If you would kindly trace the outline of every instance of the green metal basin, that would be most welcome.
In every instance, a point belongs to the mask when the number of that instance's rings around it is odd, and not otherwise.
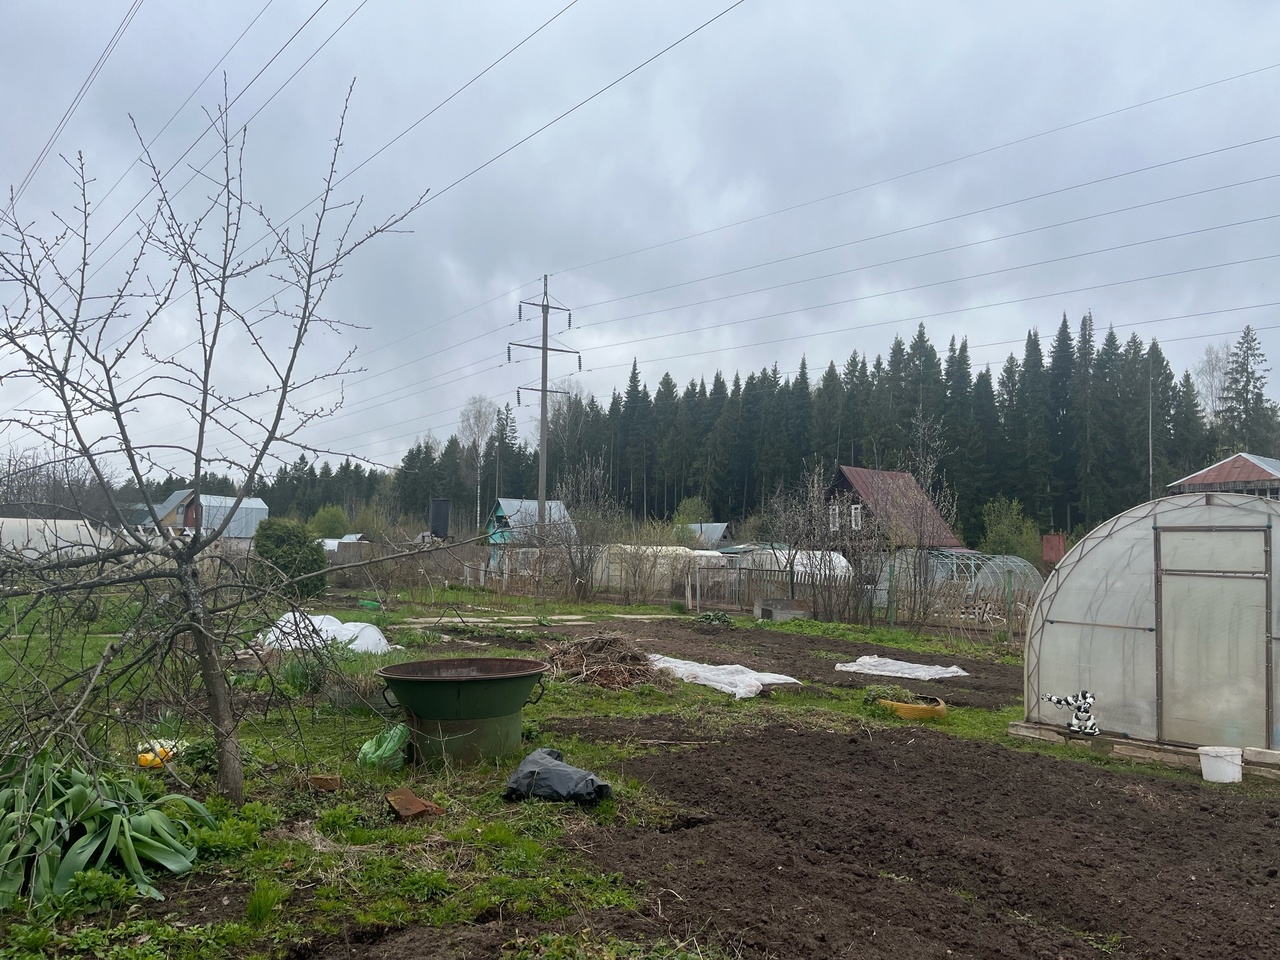
[[[541,660],[479,657],[423,660],[385,666],[375,671],[405,711],[417,760],[424,761],[450,760],[470,764],[507,755],[520,747],[521,711],[531,694],[549,665]]]

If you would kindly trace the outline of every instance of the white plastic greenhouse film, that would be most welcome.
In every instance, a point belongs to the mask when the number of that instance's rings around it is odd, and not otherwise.
[[[1266,744],[1266,584],[1264,580],[1178,576],[1163,579],[1161,636],[1163,685],[1161,739],[1173,742],[1235,746],[1256,746]]]
[[[1047,649],[1072,651],[1071,657],[1047,656],[1038,664],[1038,692],[1065,697],[1082,689],[1090,690],[1097,699],[1094,713],[1105,730],[1143,739],[1157,739],[1156,701],[1155,634],[1149,630],[1085,626],[1072,623],[1045,623],[1040,642]],[[1042,701],[1031,704],[1030,718],[1040,722],[1065,726],[1071,714]]]
[[[1253,573],[1264,573],[1266,568],[1265,532],[1261,530],[1225,531],[1185,530],[1160,530],[1160,545],[1161,567],[1163,571],[1233,571]]]

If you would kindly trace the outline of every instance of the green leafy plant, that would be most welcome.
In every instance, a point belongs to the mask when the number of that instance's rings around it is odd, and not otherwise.
[[[73,759],[56,760],[46,750],[28,762],[17,756],[8,756],[0,766],[0,908],[8,907],[23,895],[33,904],[70,893],[76,874],[91,868],[100,870],[108,864],[120,867],[143,895],[164,899],[148,878],[144,865],[157,865],[175,874],[188,871],[196,856],[196,849],[186,843],[188,823],[170,818],[165,808],[179,808],[210,827],[216,821],[200,802],[180,794],[152,796],[132,777],[105,772],[92,775]]]
[[[713,624],[732,627],[733,623],[733,619],[729,614],[723,611],[709,611],[695,617],[694,622]]]
[[[863,694],[863,703],[870,705],[875,705],[881,700],[887,700],[900,703],[915,703],[918,697],[907,688],[898,684],[872,684],[865,688]]]
[[[71,879],[67,892],[56,899],[54,906],[57,913],[64,917],[88,914],[107,910],[125,904],[137,894],[134,886],[122,876],[91,868],[75,874]]]
[[[329,679],[330,667],[318,657],[301,654],[282,663],[277,672],[277,680],[287,693],[297,696],[314,696],[322,691]]]

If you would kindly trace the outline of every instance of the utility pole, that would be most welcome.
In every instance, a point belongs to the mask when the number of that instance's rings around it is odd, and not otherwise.
[[[543,295],[540,301],[520,301],[518,319],[523,320],[522,308],[526,305],[541,309],[541,345],[512,342],[508,344],[508,363],[511,359],[511,347],[519,347],[541,351],[541,385],[538,391],[541,396],[539,449],[538,498],[538,532],[541,537],[546,520],[547,448],[548,431],[548,410],[547,393],[567,393],[567,391],[551,390],[548,385],[548,361],[550,352],[576,354],[578,358],[578,370],[582,368],[580,351],[549,346],[549,320],[552,310],[568,314],[568,326],[572,327],[572,315],[568,308],[551,305],[548,290],[548,275],[543,275]],[[517,406],[521,404],[520,391],[527,388],[517,388]]]

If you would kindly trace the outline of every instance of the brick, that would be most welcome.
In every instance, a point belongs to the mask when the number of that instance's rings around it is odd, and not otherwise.
[[[443,808],[429,801],[424,800],[418,797],[408,788],[401,788],[387,794],[386,798],[398,819],[406,821],[427,817],[434,818],[440,816],[445,812]]]
[[[326,792],[336,792],[341,786],[341,776],[337,774],[315,774],[307,777],[307,782],[315,789]]]

